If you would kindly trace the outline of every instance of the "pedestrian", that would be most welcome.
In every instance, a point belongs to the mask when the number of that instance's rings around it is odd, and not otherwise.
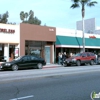
[[[61,65],[62,63],[62,66],[67,57],[66,54],[66,52],[62,53]]]
[[[62,55],[59,51],[58,56],[58,63],[60,66],[62,58]]]
[[[95,60],[95,64],[97,64],[97,59],[98,57],[95,51],[95,58],[96,56]]]
[[[64,61],[67,57],[66,52],[64,52],[62,56],[62,60]]]

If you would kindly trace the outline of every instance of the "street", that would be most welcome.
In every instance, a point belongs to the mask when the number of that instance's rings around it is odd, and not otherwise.
[[[29,70],[21,70],[13,72],[14,71],[1,71],[0,80],[0,100],[91,100],[90,95],[92,91],[99,92],[100,92],[100,78],[99,80],[100,74],[100,67],[99,65],[96,65],[92,66],[82,66],[78,67],[76,66],[68,67],[64,67],[44,69],[39,70],[35,69]]]

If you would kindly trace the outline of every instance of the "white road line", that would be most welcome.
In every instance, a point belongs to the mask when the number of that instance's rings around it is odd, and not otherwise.
[[[11,99],[9,100],[18,100],[30,98],[34,97],[34,95],[32,95],[28,96],[22,97]]]

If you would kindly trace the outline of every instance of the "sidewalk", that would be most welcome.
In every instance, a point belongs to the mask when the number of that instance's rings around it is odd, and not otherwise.
[[[43,66],[43,70],[45,68],[54,68],[61,67],[63,65],[53,64],[45,64],[47,65]]]

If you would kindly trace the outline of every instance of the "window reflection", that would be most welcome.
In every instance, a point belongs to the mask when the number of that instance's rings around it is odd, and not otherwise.
[[[44,52],[43,52],[46,42],[40,41],[25,41],[25,55],[32,55],[40,57],[43,57],[44,53],[43,55]]]

